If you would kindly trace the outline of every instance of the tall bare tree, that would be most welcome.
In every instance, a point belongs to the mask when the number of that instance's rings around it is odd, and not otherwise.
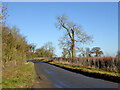
[[[67,37],[67,42],[71,44],[70,46],[71,48],[72,54],[72,58],[76,57],[75,56],[75,47],[77,47],[76,44],[79,43],[87,43],[88,41],[92,41],[92,37],[87,35],[84,31],[83,33],[81,26],[74,23],[68,20],[68,17],[64,15],[60,16],[57,16],[57,20],[56,27],[61,30],[62,29],[63,30],[64,29],[66,31],[67,35],[65,35],[65,40]],[[65,44],[67,43],[63,43],[63,45]]]

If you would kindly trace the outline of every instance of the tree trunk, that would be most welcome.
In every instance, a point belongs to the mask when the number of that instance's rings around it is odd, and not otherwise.
[[[74,30],[72,30],[72,38],[73,36],[72,40],[73,38],[72,43],[72,58],[76,57],[75,56],[75,43],[74,34]]]
[[[76,57],[75,56],[75,45],[73,40],[72,52],[72,58]]]

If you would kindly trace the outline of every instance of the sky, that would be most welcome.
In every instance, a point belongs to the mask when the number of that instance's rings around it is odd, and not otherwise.
[[[85,31],[88,35],[92,35],[93,36],[93,40],[94,42],[90,44],[86,44],[82,46],[91,48],[96,47],[100,47],[102,51],[103,51],[105,55],[114,56],[115,56],[118,50],[118,3],[116,2],[69,2],[58,2],[60,3],[54,2],[8,2],[8,12],[10,16],[8,17],[7,21],[9,26],[13,26],[15,25],[20,29],[20,33],[25,36],[26,36],[27,41],[30,43],[34,43],[36,46],[36,48],[38,48],[42,46],[47,42],[49,42],[49,41],[53,43],[54,47],[56,47],[56,54],[59,56],[61,56],[62,49],[59,48],[58,41],[62,36],[64,32],[64,30],[58,30],[55,26],[56,21],[57,23],[56,17],[60,15],[60,16],[64,14],[68,16],[70,21],[72,21],[82,26],[83,31]]]
[[[118,2],[120,0],[1,0],[4,2]]]

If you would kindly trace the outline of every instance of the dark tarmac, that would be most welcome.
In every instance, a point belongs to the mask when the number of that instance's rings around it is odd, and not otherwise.
[[[114,82],[107,81],[100,79],[93,78],[89,77],[79,74],[68,71],[52,65],[46,63],[38,62],[34,62],[35,72],[36,72],[35,75],[36,78],[34,84],[33,83],[33,88],[118,88],[118,83],[114,83]]]

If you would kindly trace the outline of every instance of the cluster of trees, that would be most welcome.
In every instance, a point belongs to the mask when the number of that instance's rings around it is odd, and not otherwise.
[[[19,33],[19,29],[15,27],[9,28],[11,27],[5,26],[3,26],[2,29],[2,63],[3,67],[7,66],[10,62],[13,62],[11,63],[15,65],[19,64],[17,63],[22,64],[26,58],[26,49],[27,45],[28,45],[26,40],[24,36],[23,36]]]
[[[26,54],[27,58],[31,58],[31,59],[35,57],[34,52],[35,54],[35,49],[36,45],[34,44],[28,44],[26,47]]]
[[[4,68],[8,66],[9,64],[11,67],[15,65],[15,66],[19,64],[17,63],[22,64],[26,58],[26,49],[27,45],[28,45],[26,40],[24,36],[23,36],[19,33],[19,29],[14,26],[15,27],[11,27],[7,26],[6,21],[7,17],[9,16],[8,14],[7,3],[5,6],[5,4],[3,5],[1,10],[2,14],[0,14],[0,21],[2,21],[0,24],[0,29],[2,29],[1,32],[1,36],[0,40],[1,39],[0,41],[3,43],[1,45],[2,49],[1,47],[2,53],[2,67]],[[11,62],[11,66],[10,64]]]
[[[14,67],[19,65],[24,64],[26,59],[31,59],[35,57],[51,57],[55,55],[54,52],[54,48],[51,42],[46,43],[43,47],[40,48],[35,50],[36,45],[34,44],[28,44],[27,39],[26,41],[26,37],[22,36],[20,33],[18,28],[14,26],[12,27],[7,26],[6,21],[6,20],[8,16],[7,5],[3,5],[2,10],[2,14],[0,14],[0,22],[2,19],[2,23],[0,23],[0,28],[2,28],[1,33],[1,38],[2,40],[0,40],[1,41],[2,41],[2,48],[1,47],[2,51],[2,67],[4,68],[8,67],[12,67],[12,66]]]
[[[52,42],[47,42],[45,45],[40,48],[36,49],[35,54],[36,57],[51,57],[55,56],[55,48],[53,46]]]
[[[53,46],[52,42],[49,42],[45,44],[45,45],[38,49],[35,49],[36,46],[33,44],[28,44],[25,37],[23,36],[19,33],[19,29],[15,27],[15,26],[11,28],[7,26],[3,26],[2,29],[2,62],[3,68],[7,67],[9,65],[10,67],[10,65],[14,66],[23,64],[24,63],[26,59],[31,59],[35,57],[53,57],[55,54],[54,55],[55,51],[54,53],[55,48]]]
[[[79,54],[79,57],[100,57],[104,54],[103,51],[102,52],[100,47],[93,47],[90,51],[90,48],[86,48],[85,51],[82,47],[81,52],[81,54]]]
[[[19,29],[15,27],[15,26],[11,28],[7,26],[3,26],[2,29],[2,62],[3,68],[7,67],[8,65],[17,66],[15,65],[20,65],[24,63],[26,59],[31,59],[35,57],[51,57],[55,55],[54,52],[54,48],[52,43],[50,42],[46,43],[45,45],[40,48],[35,50],[35,47],[37,47],[33,44],[28,44],[25,37],[23,36],[19,33]]]
[[[102,52],[100,47],[93,47],[90,51],[90,48],[85,48],[85,51],[82,47],[79,52],[81,53],[79,54],[78,57],[102,57],[100,56],[104,55],[103,50]],[[71,57],[71,54],[70,49],[64,48],[63,47],[62,57],[65,57],[63,58],[67,57]],[[77,57],[78,56],[76,56],[76,57]]]

